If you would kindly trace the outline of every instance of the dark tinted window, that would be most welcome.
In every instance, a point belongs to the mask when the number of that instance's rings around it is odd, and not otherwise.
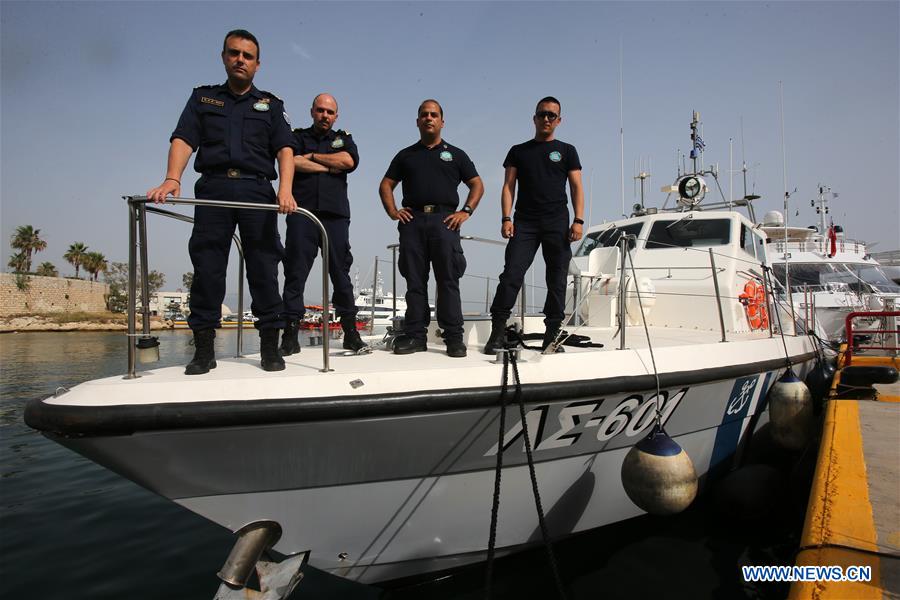
[[[649,233],[646,248],[651,249],[675,247],[702,247],[726,245],[730,242],[730,231],[731,221],[727,219],[706,219],[684,218],[680,220],[661,220],[654,223]]]
[[[620,228],[615,226],[607,229],[590,233],[586,235],[581,245],[574,256],[584,256],[590,253],[594,249],[600,247],[612,247],[618,244],[621,235],[639,235],[644,223],[635,223]],[[636,246],[633,239],[629,241],[629,248],[632,249]]]

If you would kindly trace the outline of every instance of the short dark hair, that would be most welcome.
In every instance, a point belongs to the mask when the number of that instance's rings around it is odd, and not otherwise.
[[[548,96],[541,99],[537,104],[535,110],[537,113],[537,108],[543,103],[554,103],[560,106],[560,114],[561,112],[561,104],[559,100],[552,96]]]
[[[427,99],[422,101],[417,110],[417,116],[421,111],[423,106],[428,103],[432,103],[436,104],[439,108],[441,118],[443,119],[444,115],[443,110],[441,104],[437,100],[433,99]]]
[[[258,40],[253,34],[246,30],[242,29],[237,29],[228,32],[223,41],[223,47],[222,52],[224,53],[227,48],[227,40],[231,37],[236,37],[248,40],[254,43],[257,49],[257,60],[260,60],[260,48]]]

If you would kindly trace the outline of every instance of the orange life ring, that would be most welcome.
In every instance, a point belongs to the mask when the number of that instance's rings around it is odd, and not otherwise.
[[[755,280],[748,280],[744,287],[744,291],[739,297],[740,302],[745,306],[746,315],[750,326],[752,330],[763,329],[768,328],[769,324],[764,287]]]

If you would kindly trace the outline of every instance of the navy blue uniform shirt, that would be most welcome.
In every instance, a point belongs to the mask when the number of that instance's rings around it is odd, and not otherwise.
[[[504,168],[514,166],[517,170],[518,192],[515,207],[517,216],[534,217],[549,216],[567,210],[566,184],[568,179],[568,172],[582,168],[577,151],[573,145],[557,140],[542,142],[533,139],[511,147],[503,164]]]
[[[232,168],[240,169],[244,174],[261,175],[270,180],[278,178],[273,163],[278,151],[285,147],[293,147],[293,138],[283,102],[271,93],[259,90],[254,86],[244,95],[235,97],[226,84],[196,87],[188,100],[170,140],[180,138],[197,151],[194,167],[198,173],[219,172]]]
[[[350,170],[336,174],[326,173],[311,173],[295,172],[293,183],[293,195],[299,206],[314,212],[323,212],[343,217],[350,217],[350,208],[347,191],[347,173],[354,171],[359,163],[358,149],[350,134],[342,130],[329,130],[323,137],[318,137],[313,126],[305,129],[294,129],[293,134],[295,139],[294,150],[295,155],[304,155],[309,153],[322,154],[330,154],[345,151],[349,153],[353,161],[353,166]]]
[[[458,186],[461,182],[468,181],[478,176],[475,166],[464,151],[443,141],[430,150],[420,141],[400,151],[391,162],[385,175],[389,179],[402,182],[402,207],[420,208],[426,205],[441,205],[455,210],[459,204]]]

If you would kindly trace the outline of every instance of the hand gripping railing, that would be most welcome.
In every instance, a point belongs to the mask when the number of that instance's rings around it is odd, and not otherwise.
[[[128,306],[128,370],[127,379],[139,377],[136,373],[136,350],[133,338],[137,337],[136,326],[137,248],[140,247],[140,260],[142,291],[142,338],[150,335],[146,215],[147,211],[187,222],[194,221],[189,217],[167,211],[154,206],[147,207],[148,197],[140,195],[122,197],[127,201],[129,210],[128,233],[129,239]],[[293,213],[304,215],[318,227],[321,235],[323,264],[322,269],[323,308],[322,323],[324,333],[329,330],[330,315],[327,309],[329,294],[329,242],[326,230],[320,220],[312,213],[298,206]],[[168,197],[165,204],[276,211],[279,205],[201,199]],[[243,310],[243,250],[237,237],[233,235],[240,257],[239,261],[238,310],[242,320]],[[329,364],[329,337],[326,333],[323,337],[323,372],[331,371]],[[237,351],[239,356],[242,349],[242,322],[239,321]]]

